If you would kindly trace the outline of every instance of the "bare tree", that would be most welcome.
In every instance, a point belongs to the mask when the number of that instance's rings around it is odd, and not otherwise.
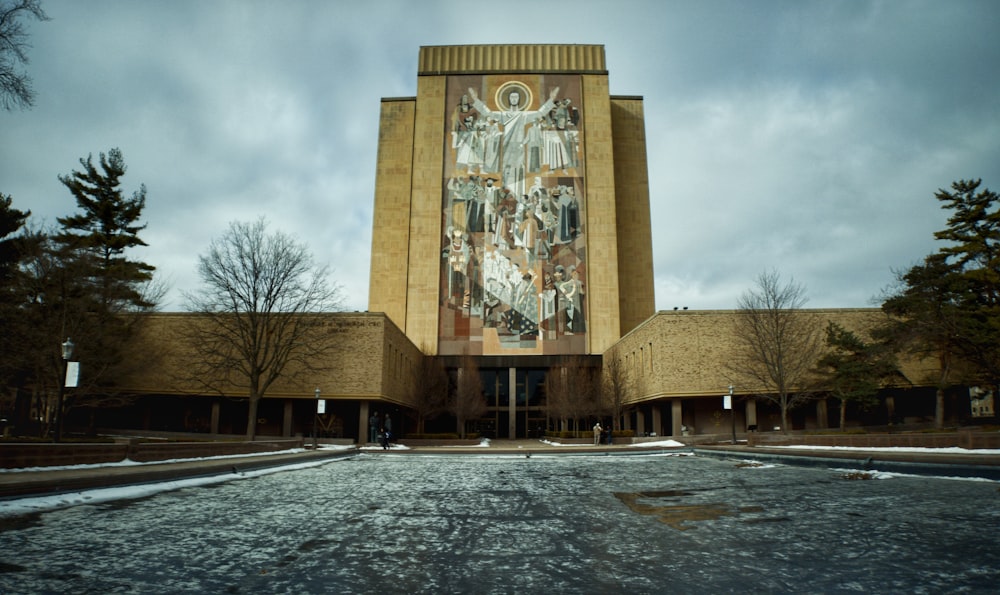
[[[320,313],[340,309],[340,287],[327,283],[328,269],[314,264],[309,249],[282,232],[269,233],[262,217],[253,223],[233,222],[225,234],[211,243],[208,253],[199,257],[198,271],[204,285],[200,291],[185,295],[189,311],[202,314],[188,326],[186,333],[194,357],[188,372],[206,386],[222,392],[235,385],[246,384],[249,400],[249,413],[246,435],[251,441],[255,437],[258,404],[275,380],[321,369],[326,356],[335,348],[334,334],[325,328]]]
[[[557,421],[557,430],[564,429],[573,413],[571,390],[569,384],[569,376],[571,372],[567,366],[552,366],[546,376],[546,404],[548,417]]]
[[[27,41],[27,37],[21,17],[26,15],[45,22],[50,19],[41,7],[40,0],[0,0],[0,104],[8,111],[15,107],[26,108],[33,106],[35,95],[31,85],[31,79],[27,73],[19,70],[17,66],[29,64],[27,50],[30,46]]]
[[[620,422],[625,410],[625,402],[632,390],[632,383],[627,368],[623,359],[616,357],[605,357],[602,375],[602,384],[604,392],[604,397],[611,411],[612,419],[612,430],[620,429]]]
[[[808,400],[811,396],[806,386],[819,355],[822,333],[815,317],[800,310],[806,301],[804,287],[792,281],[782,285],[778,272],[763,272],[758,276],[755,289],[748,290],[739,297],[737,314],[734,320],[734,351],[727,367],[732,375],[731,381],[780,406],[782,432],[788,431],[788,411]]]
[[[487,404],[485,399],[479,370],[474,361],[471,357],[465,356],[462,360],[461,366],[458,370],[456,387],[449,400],[448,409],[451,414],[455,416],[458,432],[461,438],[466,438],[466,422],[483,416],[487,411]]]
[[[409,386],[411,404],[417,416],[416,432],[421,434],[425,432],[425,422],[434,419],[447,410],[448,380],[447,372],[436,357],[424,355],[420,357],[414,368]]]
[[[564,365],[552,367],[546,379],[546,400],[549,416],[558,420],[561,427],[565,428],[571,420],[575,430],[579,430],[579,419],[603,415],[609,412],[607,405],[601,401],[600,383],[597,369],[589,365],[586,357],[570,356],[566,360]]]

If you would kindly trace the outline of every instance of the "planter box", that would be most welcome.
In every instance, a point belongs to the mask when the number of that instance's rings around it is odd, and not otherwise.
[[[0,443],[0,468],[13,468],[48,467],[119,462],[127,459],[139,462],[146,462],[275,452],[303,447],[303,440],[273,440],[249,442],[244,441],[196,442],[141,442],[136,439],[121,439],[111,443]]]
[[[922,448],[938,448],[957,447],[969,449],[1000,449],[1000,432],[983,432],[960,431],[956,432],[926,433],[899,433],[810,435],[796,434],[788,435],[747,433],[748,446],[798,445],[815,446],[837,446],[861,448],[913,447]]]

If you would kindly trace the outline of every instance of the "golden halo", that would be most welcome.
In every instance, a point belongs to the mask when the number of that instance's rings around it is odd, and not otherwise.
[[[495,104],[503,111],[522,111],[530,108],[533,104],[533,94],[527,85],[519,81],[510,81],[500,86],[496,92],[494,98]],[[519,95],[518,107],[512,108],[510,102],[509,97],[512,92],[517,92]]]

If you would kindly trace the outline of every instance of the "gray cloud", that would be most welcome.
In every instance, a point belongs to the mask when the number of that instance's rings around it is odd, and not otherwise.
[[[812,307],[865,307],[892,278],[892,268],[906,267],[936,248],[931,234],[947,220],[932,193],[959,178],[981,177],[990,188],[1000,189],[999,41],[991,28],[1000,14],[1000,5],[990,1],[922,2],[505,2],[510,19],[457,2],[149,2],[48,0],[44,7],[54,20],[32,25],[31,70],[39,100],[31,111],[0,113],[0,190],[50,223],[75,208],[56,176],[78,168],[78,158],[120,146],[129,167],[125,189],[148,185],[146,248],[133,256],[154,264],[174,288],[166,309],[182,309],[181,291],[196,288],[195,258],[232,221],[267,216],[273,228],[294,234],[334,269],[334,278],[344,286],[348,309],[366,308],[379,98],[415,95],[418,46],[472,43],[600,43],[606,46],[612,94],[645,96],[658,307],[731,308],[760,271],[773,268],[807,286]]]

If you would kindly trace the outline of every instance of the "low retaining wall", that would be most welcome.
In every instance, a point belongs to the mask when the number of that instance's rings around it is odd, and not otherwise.
[[[0,443],[0,468],[22,468],[96,464],[122,461],[127,459],[138,462],[147,462],[232,455],[240,455],[275,452],[304,447],[301,439],[256,441],[208,442],[142,442],[133,440],[119,440],[113,443]]]
[[[621,445],[640,444],[646,442],[657,442],[672,439],[671,437],[643,437],[621,436],[614,436],[612,439],[612,445]],[[543,439],[556,444],[565,445],[594,445],[593,437],[573,438],[564,438],[548,436]],[[606,439],[600,441],[599,445],[607,445]]]
[[[401,445],[414,447],[427,446],[477,446],[482,443],[482,439],[412,439],[404,438],[397,440],[392,440],[393,443],[397,443]]]
[[[961,431],[957,432],[927,433],[832,434],[828,435],[810,435],[802,434],[786,435],[767,433],[761,434],[752,432],[746,434],[748,446],[772,446],[793,445],[816,446],[837,446],[861,448],[915,447],[924,448],[939,448],[956,447],[968,449],[1000,449],[1000,432],[986,432]]]

